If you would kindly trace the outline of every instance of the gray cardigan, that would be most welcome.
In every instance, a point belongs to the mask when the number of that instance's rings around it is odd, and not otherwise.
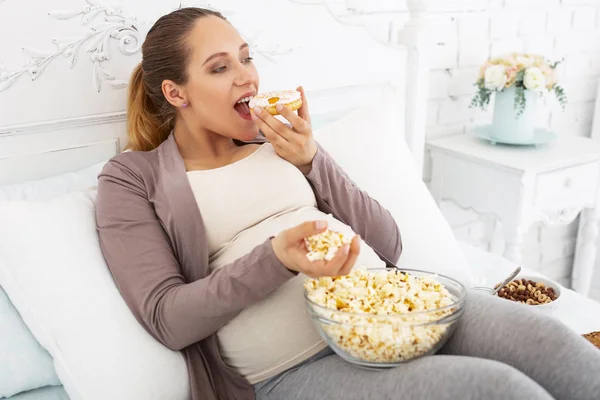
[[[223,362],[218,351],[216,332],[244,308],[264,298],[294,275],[282,265],[273,252],[270,240],[265,241],[248,254],[210,274],[206,234],[201,216],[187,177],[184,163],[172,134],[158,149],[146,152],[128,152],[117,155],[108,162],[99,176],[96,215],[101,249],[119,290],[135,317],[150,334],[170,349],[183,351],[188,369],[193,400],[231,400],[254,399],[254,389],[243,377]],[[390,266],[397,262],[402,250],[400,232],[389,212],[355,185],[323,149],[319,146],[310,172],[306,177],[315,192],[318,208],[347,224]],[[264,142],[264,137],[260,134],[254,142]]]

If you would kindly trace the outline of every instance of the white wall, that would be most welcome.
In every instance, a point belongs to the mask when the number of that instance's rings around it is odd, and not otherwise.
[[[457,3],[467,4],[460,11],[435,15],[431,24],[433,31],[433,55],[431,68],[427,136],[432,138],[465,133],[471,126],[491,122],[491,108],[486,112],[468,107],[474,91],[473,84],[480,65],[489,57],[511,51],[526,51],[540,53],[551,59],[566,58],[561,70],[561,82],[567,93],[570,102],[564,112],[551,100],[539,114],[539,123],[564,135],[590,136],[598,79],[600,75],[600,0],[486,0],[467,2],[459,0],[447,0],[448,4]],[[536,226],[531,229],[525,241],[524,265],[544,272],[564,283],[568,283],[572,266],[577,226],[576,222],[570,226],[549,228]],[[458,238],[486,248],[494,226],[493,221],[476,220],[474,215],[445,207]],[[600,299],[600,263],[594,285],[594,295]],[[430,163],[428,159],[424,175],[426,182],[430,179]]]

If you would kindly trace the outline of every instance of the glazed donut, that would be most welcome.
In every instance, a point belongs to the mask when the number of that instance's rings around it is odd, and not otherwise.
[[[272,115],[278,115],[279,113],[276,108],[276,105],[280,104],[289,107],[293,112],[302,106],[301,92],[294,90],[286,90],[284,91],[275,91],[259,94],[255,96],[250,100],[249,105],[251,112],[253,112],[254,107],[259,106],[268,112]]]

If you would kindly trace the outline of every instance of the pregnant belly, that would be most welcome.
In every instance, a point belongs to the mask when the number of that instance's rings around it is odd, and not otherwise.
[[[285,283],[264,299],[244,309],[218,332],[219,345],[225,362],[236,369],[252,383],[266,379],[306,359],[325,347],[305,309],[303,294],[303,283],[307,276],[300,274]],[[310,220],[326,219],[330,228],[348,235],[354,234],[350,227],[315,208],[304,208],[299,210],[274,217],[259,224],[245,231],[213,257],[211,268],[219,268],[250,252],[254,247],[282,230]],[[380,268],[386,265],[363,240],[360,254],[355,266],[362,265],[368,268]]]
[[[226,245],[218,252],[211,256],[210,261],[210,265],[211,269],[217,269],[234,261],[250,252],[253,248],[262,243],[270,237],[275,236],[281,231],[298,225],[306,221],[319,220],[327,220],[329,229],[339,231],[348,236],[356,235],[352,229],[347,225],[334,218],[331,214],[326,214],[314,207],[306,207],[297,210],[274,216],[258,224],[247,229],[234,237],[234,239]],[[381,267],[385,265],[371,248],[361,239],[360,254],[356,265],[363,265],[368,268]]]

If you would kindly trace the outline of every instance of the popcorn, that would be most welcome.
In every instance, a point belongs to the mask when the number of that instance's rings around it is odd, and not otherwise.
[[[308,250],[307,257],[310,261],[323,260],[331,260],[335,255],[338,250],[346,244],[351,244],[351,238],[345,237],[342,233],[334,231],[328,229],[322,233],[313,235],[305,238],[305,243]]]
[[[409,360],[432,350],[440,341],[452,324],[429,324],[453,313],[455,309],[451,307],[443,310],[427,312],[421,312],[442,308],[453,304],[453,298],[444,286],[431,277],[417,277],[397,271],[375,272],[355,268],[349,275],[337,277],[324,277],[317,279],[307,279],[304,285],[309,299],[325,309],[311,307],[313,313],[335,323],[327,323],[317,320],[323,330],[334,344],[350,356],[364,361],[389,363]]]

